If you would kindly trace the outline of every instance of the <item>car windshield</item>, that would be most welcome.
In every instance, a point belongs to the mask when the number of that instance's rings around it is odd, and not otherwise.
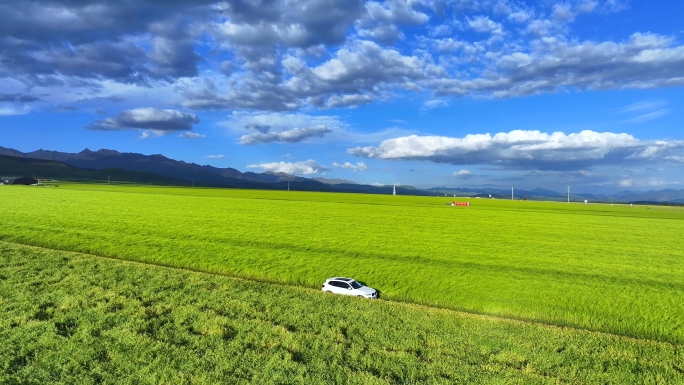
[[[350,284],[354,289],[358,289],[362,287],[362,285],[355,281],[351,281]]]

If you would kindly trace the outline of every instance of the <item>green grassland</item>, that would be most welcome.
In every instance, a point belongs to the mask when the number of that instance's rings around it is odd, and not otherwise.
[[[478,313],[676,343],[684,341],[684,211],[552,203],[475,200],[469,209],[444,205],[455,198],[389,196],[271,191],[119,186],[65,185],[55,188],[7,186],[0,190],[3,207],[0,225],[0,240],[273,282],[315,288],[327,277],[338,275],[352,276],[380,290],[383,298]]]
[[[208,274],[0,242],[0,384],[58,383],[71,384],[154,384],[277,383],[288,384],[495,383],[634,383],[671,384],[684,383],[684,353],[679,345],[488,317],[411,304],[333,296],[312,289],[262,283]]]

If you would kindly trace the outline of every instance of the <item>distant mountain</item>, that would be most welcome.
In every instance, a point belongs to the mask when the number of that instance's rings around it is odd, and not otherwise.
[[[663,202],[672,202],[684,199],[684,190],[666,189],[665,190],[655,191],[653,190],[644,192],[630,191],[623,191],[613,195],[612,197],[618,200],[625,201],[640,201]]]
[[[6,155],[47,160],[56,160],[75,167],[93,169],[104,169],[114,167],[126,170],[151,173],[178,180],[193,181],[198,184],[217,185],[236,184],[236,179],[255,182],[261,180],[247,177],[237,170],[232,168],[218,168],[211,166],[205,166],[173,160],[161,155],[145,155],[134,153],[121,153],[117,151],[103,149],[96,151],[86,149],[78,153],[69,153],[41,150],[25,153],[10,149],[0,147],[0,155]]]
[[[348,181],[333,184],[283,173],[266,172],[262,173],[248,172],[244,173],[232,168],[220,168],[173,160],[161,155],[145,155],[134,153],[121,153],[117,151],[104,149],[96,151],[86,149],[78,153],[70,153],[42,150],[25,153],[12,149],[0,147],[0,156],[7,158],[0,165],[0,175],[11,176],[27,175],[42,178],[57,178],[75,180],[106,180],[113,170],[117,170],[116,179],[129,181],[138,180],[147,183],[153,179],[151,175],[157,178],[153,183],[175,185],[181,184],[188,185],[239,188],[271,189],[331,192],[348,192],[382,194],[392,194],[392,187],[361,185]],[[397,189],[397,194],[416,195],[433,195],[422,190],[414,190],[409,186]]]
[[[66,178],[76,181],[88,181],[97,180],[102,181],[110,178],[114,181],[124,181],[132,183],[141,183],[145,184],[150,183],[157,185],[169,185],[188,186],[188,182],[160,176],[154,174],[124,170],[119,168],[110,168],[98,170],[80,168],[68,165],[59,161],[0,155],[0,175],[5,176],[26,176],[35,177],[43,179],[62,179]]]
[[[313,180],[321,182],[327,184],[335,185],[340,184],[349,184],[356,185],[357,183],[352,181],[341,179],[331,179],[319,177],[320,178],[310,178]]]
[[[511,190],[498,189],[492,188],[458,188],[436,187],[428,189],[428,191],[449,195],[472,196],[478,196],[487,197],[491,195],[498,198],[503,197],[510,198],[511,194]],[[555,191],[538,188],[528,191],[526,190],[522,190],[514,189],[514,197],[535,198],[541,198],[562,197],[561,193]]]
[[[262,173],[247,172],[243,173],[233,168],[220,168],[174,160],[159,154],[149,155],[134,153],[123,153],[113,150],[102,149],[97,151],[86,149],[78,153],[69,153],[56,151],[40,150],[25,153],[9,148],[0,147],[0,156],[3,156],[0,163],[0,176],[34,176],[41,178],[56,178],[80,180],[106,180],[108,176],[122,180],[171,185],[187,185],[241,188],[273,189],[309,191],[348,192],[382,194],[392,194],[393,185],[377,186],[365,185],[342,179],[312,178],[305,178],[283,173],[266,172]],[[611,195],[606,194],[572,193],[571,200],[584,200],[610,202],[623,202],[684,203],[684,190],[665,189],[660,191],[624,191]],[[424,189],[418,189],[412,186],[398,185],[396,189],[398,195],[450,195],[480,197],[510,198],[511,190],[493,188],[439,187]],[[554,200],[565,200],[565,193],[539,188],[531,190],[514,190],[515,198]]]
[[[297,181],[298,182],[304,182],[317,179],[310,179],[299,177],[292,175],[284,173],[279,173],[271,172],[259,173],[248,172],[241,174],[246,178],[256,180],[268,183],[289,182]]]

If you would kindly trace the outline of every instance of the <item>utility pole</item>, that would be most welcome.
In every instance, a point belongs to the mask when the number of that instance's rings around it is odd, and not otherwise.
[[[288,190],[286,191],[290,191],[290,183],[288,180],[287,185]]]
[[[570,186],[568,186],[567,189],[567,203],[570,203]]]
[[[514,189],[512,186],[511,191],[511,200],[514,200]]]
[[[396,184],[394,184],[393,187],[393,196],[394,196],[398,195],[396,193]]]
[[[110,183],[110,177],[108,174],[108,186]]]

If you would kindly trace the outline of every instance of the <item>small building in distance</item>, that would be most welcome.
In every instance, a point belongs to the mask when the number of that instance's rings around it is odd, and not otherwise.
[[[18,185],[31,185],[38,184],[38,180],[35,179],[30,177],[20,177],[15,179],[14,178],[13,184]]]
[[[14,180],[18,178],[16,177],[12,177],[0,176],[0,183],[7,184],[13,184]]]

